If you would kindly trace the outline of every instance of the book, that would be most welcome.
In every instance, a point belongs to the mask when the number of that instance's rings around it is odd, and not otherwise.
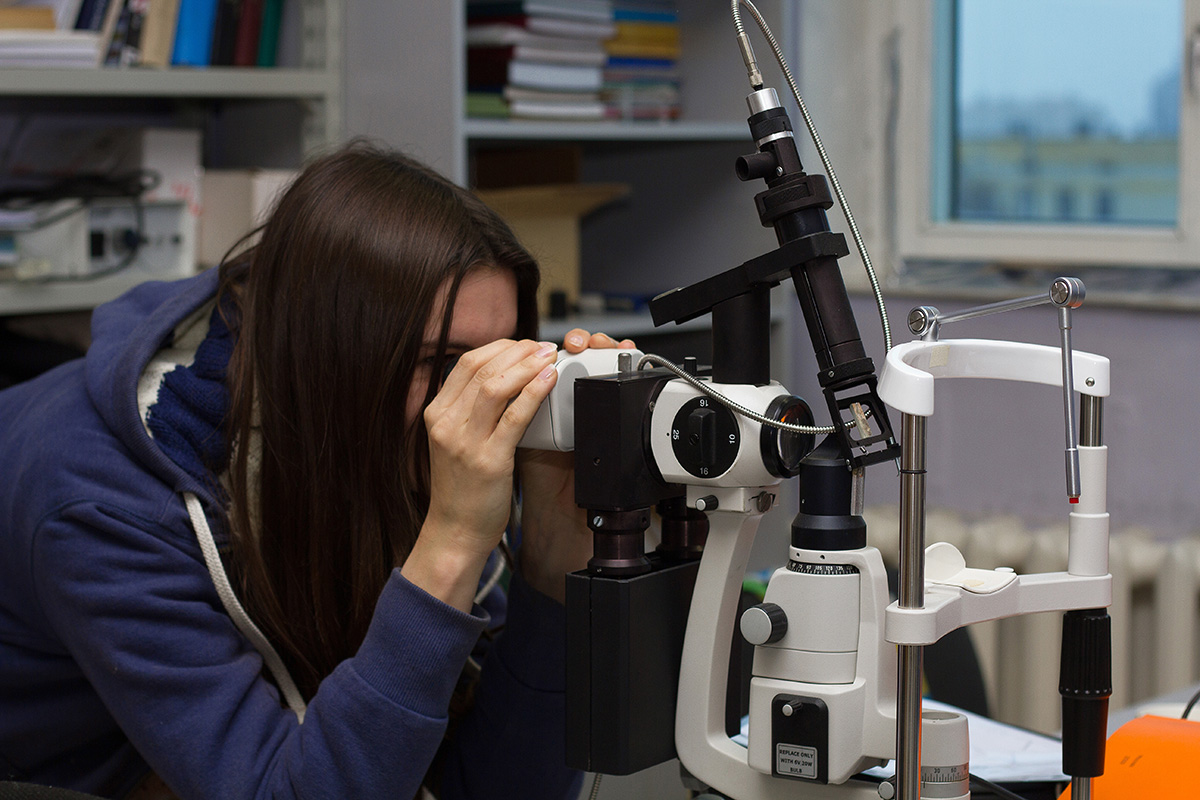
[[[680,57],[681,51],[678,44],[661,44],[649,42],[624,42],[613,39],[605,42],[604,46],[607,53],[612,56],[634,58],[666,60],[676,60]]]
[[[613,0],[613,18],[617,21],[638,21],[675,23],[678,17],[676,3],[672,0]]]
[[[0,29],[70,30],[74,28],[81,6],[81,0],[0,0]]]
[[[242,0],[234,46],[233,61],[233,66],[248,67],[255,66],[261,33],[263,13],[263,0]]]
[[[112,35],[106,43],[104,66],[132,66],[140,63],[141,33],[149,0],[123,0]]]
[[[521,28],[531,33],[555,36],[603,40],[616,34],[615,24],[611,21],[579,19],[538,15],[518,14],[469,18],[468,29],[480,25],[503,25]]]
[[[509,114],[513,118],[571,121],[599,120],[605,118],[605,104],[598,100],[583,102],[560,102],[556,101],[544,102],[533,100],[509,101]]]
[[[670,81],[679,81],[680,73],[676,60],[614,57],[609,56],[604,69],[606,81],[651,81],[655,82]]]
[[[99,30],[99,50],[97,66],[103,66],[112,42],[115,35],[118,21],[124,9],[124,0],[108,0],[103,21]]]
[[[217,0],[180,0],[175,39],[172,50],[171,65],[205,67],[209,65],[217,5]]]
[[[604,46],[609,55],[620,57],[678,60],[681,52],[679,30],[678,25],[652,22],[615,22],[616,35],[605,41]]]
[[[60,30],[68,30],[74,28],[83,0],[35,0],[40,4],[47,4],[54,9],[55,19],[55,27]]]
[[[180,0],[149,0],[141,34],[141,50],[139,64],[146,67],[163,68],[169,66],[174,39]]]
[[[611,0],[468,0],[467,7],[468,22],[475,16],[532,15],[545,15],[584,20],[611,21],[613,12]]]
[[[614,7],[613,18],[615,22],[630,21],[672,23],[677,21],[677,14],[674,10],[666,11],[643,10],[626,8]]]
[[[597,92],[540,90],[508,86],[501,92],[469,91],[466,96],[466,109],[468,116],[494,118],[518,118],[569,121],[604,119],[606,109]]]
[[[92,68],[102,63],[103,53],[102,40],[99,33],[91,31],[69,30],[27,30],[0,31],[0,67]]]
[[[51,6],[0,6],[0,29],[11,30],[17,29],[30,30],[57,30],[55,11]]]
[[[680,40],[680,28],[674,24],[640,21],[615,21],[616,34],[612,41],[679,46]]]
[[[78,12],[75,23],[75,29],[79,30],[100,31],[103,26],[110,0],[83,0]]]
[[[514,60],[549,63],[576,64],[595,66],[603,66],[607,61],[607,57],[603,49],[597,45],[577,48],[541,47],[526,45],[510,45],[506,46],[473,46],[468,48],[467,54],[468,72],[472,63],[483,65]]]
[[[506,62],[487,64],[476,64],[474,71],[468,66],[468,87],[474,89],[501,89],[506,85],[557,90],[598,91],[602,85],[603,71],[601,67],[575,64],[556,64],[510,60]]]
[[[509,118],[509,113],[508,103],[499,91],[468,91],[465,95],[465,112],[468,117],[477,118]]]
[[[117,0],[118,8],[115,21],[112,27],[107,29],[108,34],[104,42],[104,52],[102,66],[114,66],[118,64],[118,59],[124,39],[129,17],[128,0]]]
[[[262,17],[255,64],[261,67],[272,67],[276,65],[278,60],[278,47],[283,15],[283,0],[263,0]]]
[[[242,0],[217,0],[216,8],[213,20],[212,40],[209,58],[209,66],[233,66],[235,43],[241,10]]]
[[[510,102],[556,102],[580,104],[594,102],[600,96],[597,92],[589,91],[561,91],[538,89],[532,89],[514,86],[506,86],[500,94],[506,100]]]
[[[481,22],[468,25],[465,34],[465,41],[468,46],[481,46],[524,45],[542,48],[575,49],[583,47],[588,48],[598,48],[603,39],[594,37],[562,36],[535,32],[522,25],[505,22]]]

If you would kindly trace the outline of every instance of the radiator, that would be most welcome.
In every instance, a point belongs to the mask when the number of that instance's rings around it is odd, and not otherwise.
[[[1168,544],[1154,542],[1147,530],[1114,531],[1110,541],[1110,571],[1113,577],[1112,627],[1113,639],[1113,692],[1109,708],[1115,710],[1200,681],[1200,541],[1188,539]],[[1051,734],[1061,728],[1058,676],[1062,612],[1050,612],[974,625],[968,628],[980,660],[992,716],[998,720]],[[989,568],[1008,566],[1022,573],[1063,571],[1067,566],[1067,525],[1033,530],[1016,517],[998,516],[970,523],[954,512],[931,509],[926,514],[926,544],[946,540],[960,549],[970,567]],[[898,567],[898,509],[881,506],[864,511],[870,543],[880,550],[888,567]]]

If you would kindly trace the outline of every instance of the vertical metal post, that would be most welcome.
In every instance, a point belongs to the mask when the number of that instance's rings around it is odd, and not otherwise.
[[[902,417],[899,608],[922,608],[924,603],[925,485],[926,463],[926,418],[905,413]],[[924,647],[917,645],[900,645],[898,649],[897,732],[896,776],[898,800],[920,800],[921,673]]]
[[[1098,447],[1102,445],[1102,398],[1084,394],[1080,401],[1080,421],[1079,444],[1086,447]],[[1072,776],[1071,783],[1071,797],[1075,800],[1092,800],[1092,778],[1084,776]]]
[[[1062,368],[1066,446],[1065,450],[1067,493],[1071,502],[1076,502],[1080,494],[1080,469],[1076,438],[1074,410],[1073,355],[1071,328],[1071,307],[1059,307],[1059,322],[1062,357]]]
[[[1080,431],[1079,442],[1080,446],[1098,447],[1102,445],[1102,416],[1103,398],[1086,394],[1081,396],[1080,411]]]

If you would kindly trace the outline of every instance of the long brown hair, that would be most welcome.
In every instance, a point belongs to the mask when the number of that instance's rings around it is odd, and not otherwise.
[[[421,418],[405,423],[405,403],[420,357],[425,331],[443,285],[450,285],[437,357],[443,358],[454,299],[464,274],[484,266],[511,270],[518,280],[518,337],[535,337],[537,266],[501,219],[470,193],[409,158],[359,141],[310,163],[280,199],[256,246],[222,267],[221,296],[232,300],[238,336],[229,370],[231,406],[227,435],[233,456],[229,471],[233,566],[247,610],[278,649],[304,697],[311,698],[321,680],[360,646],[389,571],[403,563],[419,532],[428,504],[427,442]],[[261,453],[261,467],[253,468],[254,454]],[[426,403],[438,388],[431,380]]]

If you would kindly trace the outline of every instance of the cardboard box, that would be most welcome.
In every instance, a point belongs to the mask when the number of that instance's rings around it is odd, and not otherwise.
[[[244,235],[265,222],[272,210],[278,197],[297,175],[296,171],[277,169],[245,169],[241,170],[206,170],[203,177],[202,190],[204,202],[201,212],[199,230],[198,262],[203,269],[218,264],[230,248]]]
[[[538,297],[539,311],[544,316],[548,314],[550,292],[563,291],[571,307],[578,301],[581,283],[580,272],[580,223],[586,215],[612,201],[628,194],[629,186],[617,183],[596,183],[521,187],[476,192],[480,198],[504,218],[522,243],[539,262],[542,277]]]

